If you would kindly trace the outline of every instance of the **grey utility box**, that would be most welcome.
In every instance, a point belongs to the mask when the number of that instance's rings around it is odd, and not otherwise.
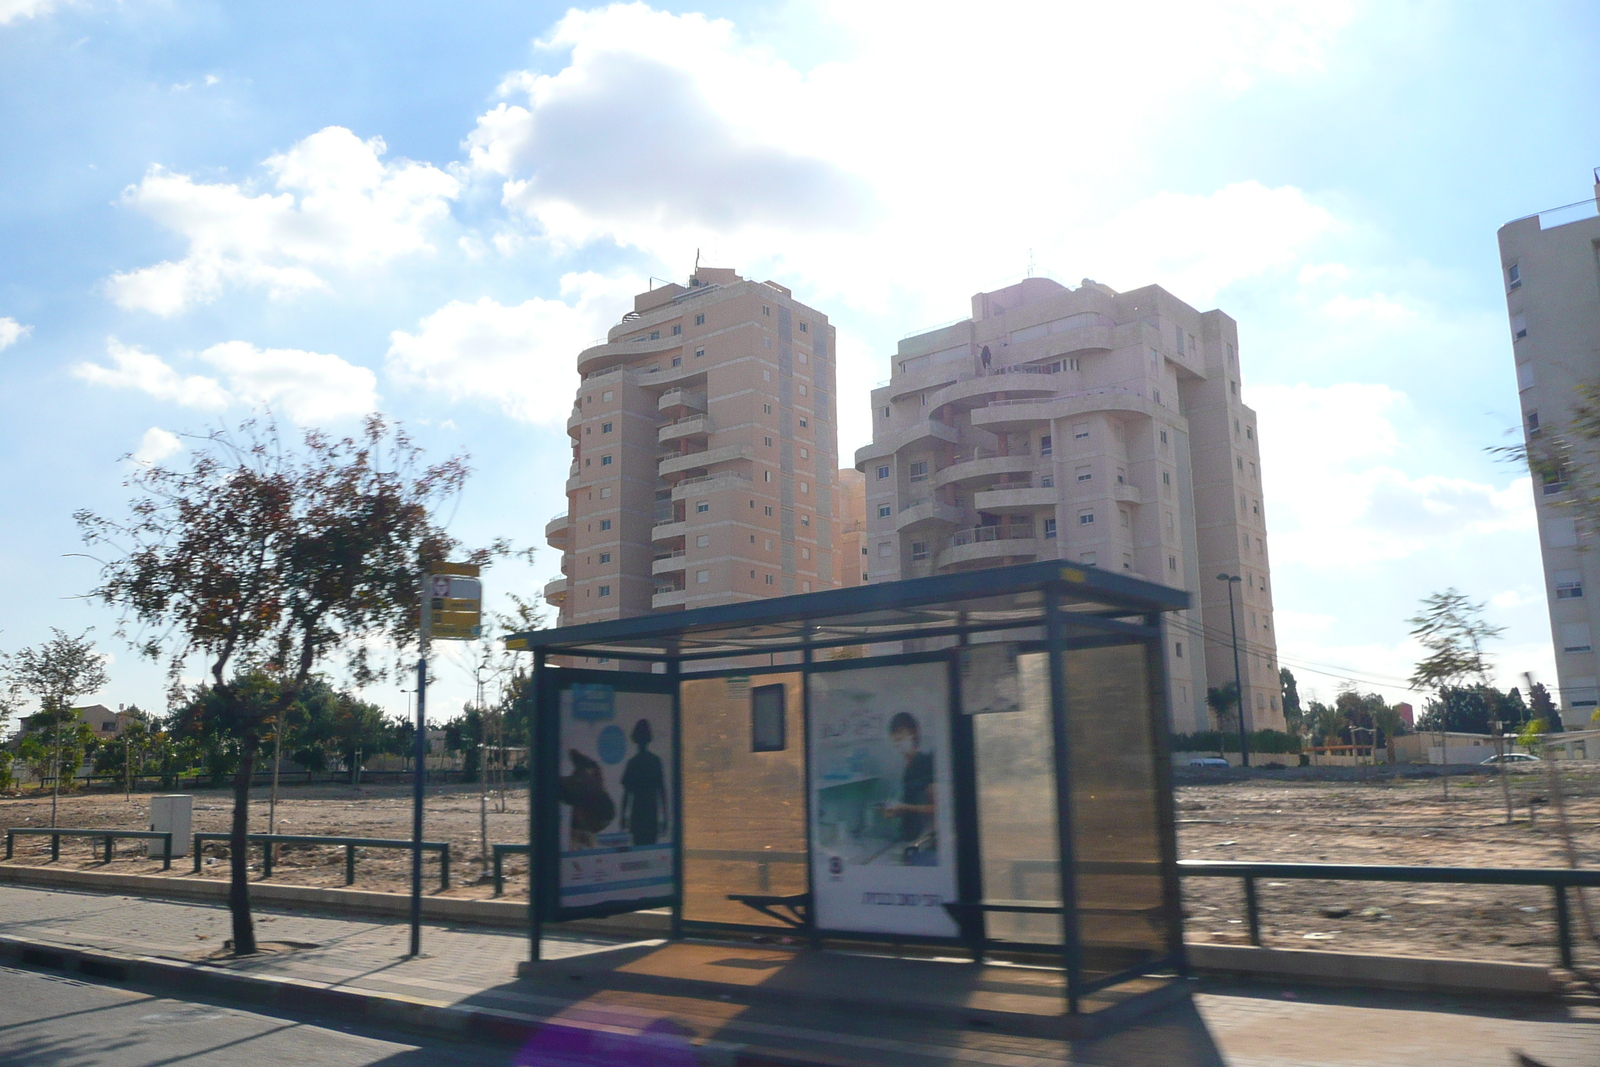
[[[154,832],[172,832],[172,856],[177,857],[189,856],[192,846],[192,823],[193,797],[189,795],[162,795],[150,797],[150,829]],[[152,856],[160,851],[160,843],[154,842],[150,850]]]

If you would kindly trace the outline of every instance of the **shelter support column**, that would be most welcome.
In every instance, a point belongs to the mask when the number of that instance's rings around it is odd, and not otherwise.
[[[1082,982],[1082,952],[1076,896],[1076,868],[1072,828],[1070,731],[1067,724],[1066,656],[1066,631],[1060,605],[1061,587],[1059,582],[1049,582],[1045,589],[1051,727],[1054,755],[1056,816],[1058,843],[1060,898],[1062,906],[1061,924],[1068,1010],[1072,1015],[1079,1012],[1079,992]]]
[[[528,890],[529,956],[530,962],[538,962],[541,957],[542,922],[539,877],[541,867],[539,809],[542,796],[542,761],[538,755],[543,742],[544,696],[546,651],[535,648],[532,672],[529,684],[532,695],[529,710],[528,734],[530,741],[528,760],[529,817],[528,838]]]

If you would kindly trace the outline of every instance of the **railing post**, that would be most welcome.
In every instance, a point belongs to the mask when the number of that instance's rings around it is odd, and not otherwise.
[[[1563,969],[1572,970],[1574,966],[1569,908],[1564,885],[1552,886],[1555,898],[1558,949],[1560,965]]]
[[[163,863],[163,871],[171,870],[172,850],[173,846],[172,833],[169,831],[164,833],[163,840],[164,844]]]
[[[51,861],[55,862],[59,861],[60,844],[60,834],[52,834],[51,842]]]
[[[108,834],[105,839],[106,850],[105,863],[109,865],[112,861],[114,836]]]
[[[273,842],[269,839],[263,842],[264,848],[263,879],[267,879],[272,876],[273,864]]]
[[[5,858],[10,861],[13,857],[14,839],[14,834],[8,830],[6,837],[6,849]]]
[[[440,853],[440,890],[446,890],[450,888],[450,854],[449,844],[445,842]]]
[[[201,872],[202,866],[203,841],[200,835],[196,835],[192,841],[193,859],[193,873],[198,876]]]
[[[493,897],[503,896],[503,862],[504,854],[497,845],[493,850]]]
[[[345,868],[346,886],[353,885],[355,878],[355,864],[356,858],[355,847],[352,843],[345,846]]]
[[[1243,879],[1247,917],[1248,933],[1250,944],[1257,947],[1261,946],[1259,911],[1255,880],[1253,876],[1245,875]]]

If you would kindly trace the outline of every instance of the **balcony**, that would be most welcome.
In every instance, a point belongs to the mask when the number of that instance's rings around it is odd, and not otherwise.
[[[998,485],[989,490],[975,493],[972,499],[974,510],[999,514],[1031,513],[1044,508],[1052,508],[1059,502],[1059,496],[1055,487],[1040,487],[1022,484],[1014,486]]]
[[[935,524],[959,525],[963,520],[962,509],[940,501],[929,498],[914,501],[901,508],[896,517],[895,530],[900,531],[908,531]]]
[[[696,439],[708,436],[713,430],[712,421],[705,414],[696,414],[681,418],[660,428],[658,432],[658,443],[664,444],[675,441]]]
[[[671,586],[657,586],[656,591],[652,597],[652,609],[660,609],[684,606],[688,597],[688,589]]]
[[[543,590],[545,602],[559,606],[564,604],[570,593],[570,580],[564,576],[547,582]]]
[[[671,498],[675,501],[682,500],[691,495],[705,495],[732,489],[747,491],[753,486],[753,479],[737,471],[727,470],[719,472],[683,479],[673,486]]]
[[[647,334],[642,338],[599,341],[580,352],[577,363],[577,371],[586,378],[597,376],[599,372],[616,368],[646,356],[665,353],[682,347],[684,339],[682,335],[667,334],[655,339],[650,339]]]
[[[1097,389],[1070,393],[1039,399],[1012,399],[995,401],[986,407],[975,409],[971,416],[973,425],[999,433],[1023,430],[1052,420],[1093,412],[1121,412],[1151,417],[1162,416],[1169,419],[1175,414],[1169,409],[1163,408],[1136,391],[1118,387]]]
[[[659,521],[652,527],[652,542],[668,541],[686,536],[688,529],[688,523],[686,519],[674,519],[666,521]]]
[[[692,413],[705,413],[707,404],[705,394],[679,387],[667,389],[658,399],[658,411],[664,414],[676,412],[678,417]]]
[[[989,483],[1001,475],[1033,472],[1041,462],[1028,451],[1019,451],[1004,455],[997,455],[990,449],[974,449],[959,456],[955,462],[933,474],[930,487],[938,488],[948,485],[962,485],[979,482]]]
[[[576,438],[580,436],[578,431],[584,418],[581,408],[575,407],[567,420],[566,425],[568,435]]]
[[[652,574],[657,575],[669,573],[680,573],[685,571],[687,563],[686,553],[681,550],[662,555],[657,555],[652,562]]]
[[[550,519],[545,528],[545,536],[548,544],[554,547],[564,547],[569,539],[570,525],[570,519],[567,513],[563,512]]]
[[[921,419],[915,425],[875,436],[873,443],[856,450],[856,464],[858,469],[864,469],[864,465],[872,460],[892,456],[904,449],[937,442],[956,444],[959,440],[959,433],[955,427],[929,419]]]
[[[1118,501],[1136,504],[1142,504],[1142,493],[1138,487],[1123,483],[1119,483],[1112,486],[1112,498]]]
[[[937,565],[940,569],[968,564],[992,564],[1005,559],[1035,560],[1039,554],[1039,544],[1032,525],[1013,525],[1009,526],[984,526],[962,530],[950,537],[945,548],[939,553]]]
[[[692,453],[684,454],[661,460],[658,469],[658,474],[663,477],[688,470],[711,466],[720,463],[754,459],[754,447],[748,444],[734,444]]]
[[[986,406],[997,394],[1005,394],[1009,397],[1048,397],[1056,393],[1061,383],[1043,367],[999,367],[984,375],[963,376],[963,380],[943,388],[928,397],[929,409],[950,405],[965,409]]]

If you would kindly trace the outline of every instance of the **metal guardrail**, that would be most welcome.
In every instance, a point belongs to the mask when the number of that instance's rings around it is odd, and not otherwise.
[[[758,888],[764,892],[770,888],[770,864],[805,864],[807,854],[796,851],[701,849],[683,849],[683,857],[689,860],[752,862],[756,864]],[[503,895],[503,872],[504,856],[513,854],[530,855],[528,844],[508,844],[492,845],[493,894],[497,897]]]
[[[14,838],[18,835],[51,836],[51,862],[59,861],[60,855],[60,840],[63,836],[92,838],[91,846],[94,840],[105,840],[105,863],[112,861],[114,841],[119,838],[130,839],[159,840],[163,842],[163,871],[171,868],[173,834],[169,831],[142,831],[49,827],[19,827],[6,829],[5,858],[11,860],[14,852]]]
[[[1246,912],[1250,944],[1260,946],[1259,902],[1255,883],[1257,879],[1361,881],[1374,882],[1532,886],[1548,887],[1553,891],[1557,925],[1557,947],[1561,967],[1571,970],[1573,963],[1571,919],[1566,890],[1574,888],[1600,888],[1600,869],[1436,867],[1391,865],[1318,864],[1230,861],[1179,861],[1179,874],[1184,877],[1215,877],[1238,878],[1244,882]]]
[[[364,838],[337,836],[266,834],[248,834],[247,844],[263,844],[262,877],[271,878],[274,862],[274,846],[281,844],[305,844],[343,847],[345,851],[346,886],[353,884],[355,879],[355,849],[360,848],[386,848],[410,852],[414,844],[408,840]],[[446,842],[421,842],[422,851],[437,851],[440,855],[440,890],[448,889],[450,885],[450,845]],[[226,842],[232,839],[230,833],[208,833],[193,834],[194,873],[200,873],[203,845],[206,841]]]

